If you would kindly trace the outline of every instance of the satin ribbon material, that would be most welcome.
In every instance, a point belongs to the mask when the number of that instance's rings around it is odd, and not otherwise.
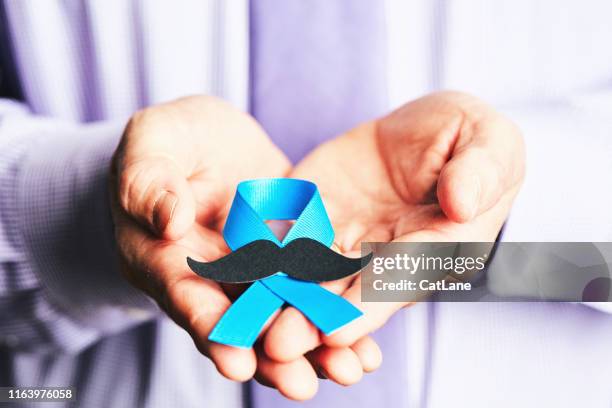
[[[231,250],[235,250],[255,240],[267,239],[282,247],[296,238],[308,238],[316,240],[329,247],[333,244],[334,233],[317,188],[313,183],[304,180],[282,179],[261,179],[245,181],[239,184],[223,232],[224,238]],[[299,310],[327,336],[362,315],[361,311],[343,298],[328,291],[315,283],[295,279],[279,271],[278,273],[253,283],[232,305],[226,312],[209,335],[209,340],[219,343],[245,348],[251,348],[265,323],[285,302],[290,304]],[[267,220],[296,220],[282,241],[278,239],[265,222]]]

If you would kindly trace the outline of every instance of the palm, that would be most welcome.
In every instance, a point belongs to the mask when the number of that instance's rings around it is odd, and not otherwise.
[[[378,154],[373,150],[374,144],[369,134],[373,131],[371,125],[356,129],[348,134],[320,146],[297,166],[292,173],[292,177],[307,179],[317,183],[336,234],[336,243],[345,251],[350,250],[365,237],[374,237],[378,240],[387,241],[394,237],[394,223],[402,214],[410,212],[412,205],[402,201],[393,188],[386,175],[386,171]]]
[[[336,243],[345,251],[353,249],[362,241],[493,241],[501,227],[520,184],[522,166],[517,166],[517,182],[503,193],[496,204],[480,212],[469,222],[456,222],[444,212],[451,212],[462,206],[463,196],[446,191],[453,186],[437,190],[441,172],[463,141],[462,137],[469,132],[463,129],[465,121],[460,120],[464,117],[434,98],[433,102],[426,99],[409,105],[378,121],[363,125],[317,148],[293,170],[292,176],[312,180],[318,185],[336,232]],[[500,134],[495,136],[514,141],[520,139],[511,126],[507,129],[500,126]],[[450,211],[442,211],[441,202],[444,198]]]
[[[476,98],[456,93],[441,93],[430,95],[405,105],[384,118],[363,125],[317,148],[294,169],[291,176],[312,180],[318,185],[336,233],[336,243],[343,252],[358,250],[359,242],[382,242],[493,241],[498,233],[522,182],[524,170],[524,152],[520,133],[512,123]],[[361,275],[352,280],[336,281],[335,289],[364,312],[364,317],[322,340],[325,345],[335,347],[346,346],[383,325],[390,316],[406,304],[402,302],[361,302]],[[271,329],[266,341],[267,350],[271,350],[287,336],[289,327],[295,334],[299,325],[293,321],[299,318],[288,309]],[[292,349],[308,350],[320,343],[318,336],[315,340],[294,345]],[[314,329],[302,321],[303,333],[311,333]]]

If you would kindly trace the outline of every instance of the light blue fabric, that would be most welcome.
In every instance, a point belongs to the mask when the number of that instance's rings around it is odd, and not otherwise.
[[[240,183],[226,222],[223,233],[228,246],[234,251],[255,240],[267,239],[282,247],[297,238],[308,238],[316,240],[329,247],[333,243],[334,233],[317,188],[313,183],[303,180],[279,178],[250,180]],[[248,348],[255,342],[263,326],[273,313],[286,302],[297,308],[325,334],[329,334],[361,316],[362,312],[344,299],[326,290],[315,283],[294,279],[280,271],[276,274],[253,283],[222,317],[208,337],[212,341],[233,346]],[[271,219],[280,220],[295,220],[294,224],[281,242],[264,222]]]

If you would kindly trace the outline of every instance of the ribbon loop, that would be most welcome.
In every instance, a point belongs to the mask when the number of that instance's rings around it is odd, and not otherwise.
[[[267,239],[282,247],[297,238],[308,238],[316,240],[329,247],[333,244],[334,232],[316,185],[308,181],[295,179],[259,179],[240,182],[223,231],[224,238],[231,250],[235,250],[256,240]],[[226,312],[210,334],[209,339],[218,343],[247,348],[251,347],[268,319],[286,302],[297,308],[326,335],[336,330],[362,315],[361,311],[344,299],[326,290],[317,284],[292,278],[280,272],[259,281],[254,282]],[[281,242],[264,221],[272,219],[279,220],[295,220],[294,224]]]

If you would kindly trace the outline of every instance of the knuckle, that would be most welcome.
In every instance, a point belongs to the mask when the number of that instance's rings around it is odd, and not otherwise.
[[[129,165],[119,176],[120,184],[120,202],[123,208],[130,214],[142,218],[147,219],[147,202],[143,201],[147,196],[153,186],[155,176],[151,171],[151,169],[143,160]]]
[[[118,174],[119,186],[119,200],[120,204],[124,210],[128,211],[128,207],[130,200],[129,201],[130,190],[132,185],[133,175],[131,172],[123,170]]]
[[[449,150],[444,144],[440,143],[433,143],[425,148],[421,156],[421,162],[426,164],[420,167],[426,171],[432,172],[430,169],[441,169],[448,160],[449,158]]]

